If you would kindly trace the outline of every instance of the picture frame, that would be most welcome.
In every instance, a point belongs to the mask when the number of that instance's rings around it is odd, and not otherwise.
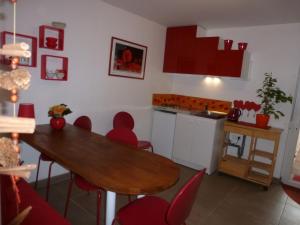
[[[124,77],[125,78],[142,79],[143,81],[145,74],[146,63],[147,51],[147,47],[143,45],[128,41],[114,37],[112,37],[111,42],[111,47],[109,65],[109,75],[112,76]]]
[[[29,51],[31,51],[31,57],[29,58],[20,57],[19,65],[21,66],[36,67],[37,65],[37,39],[36,37],[22,34],[16,34],[16,43],[24,42],[28,44],[29,46]],[[1,33],[1,47],[6,44],[10,44],[13,43],[13,34],[12,32],[4,31],[2,32]],[[2,56],[1,59],[1,63],[4,64],[8,65],[10,64],[10,60],[8,56]]]

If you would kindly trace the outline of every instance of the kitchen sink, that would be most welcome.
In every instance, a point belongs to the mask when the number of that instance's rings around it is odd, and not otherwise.
[[[207,111],[202,111],[200,112],[192,112],[191,115],[202,117],[214,119],[219,119],[224,118],[228,115],[227,114],[219,112]]]

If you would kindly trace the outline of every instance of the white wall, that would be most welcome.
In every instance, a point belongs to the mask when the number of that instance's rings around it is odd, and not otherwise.
[[[37,123],[48,123],[47,111],[50,105],[61,103],[66,103],[74,112],[66,117],[66,120],[71,123],[80,115],[84,114],[91,117],[93,124],[93,131],[104,134],[112,128],[112,119],[114,114],[121,110],[126,110],[133,114],[136,123],[135,132],[140,139],[149,139],[152,121],[151,107],[152,93],[157,92],[165,92],[171,90],[171,78],[162,74],[165,33],[165,27],[107,4],[98,0],[83,1],[79,0],[27,0],[17,2],[17,32],[38,37],[38,29],[40,25],[49,24],[53,21],[60,21],[67,24],[65,31],[65,48],[64,52],[38,48],[38,67],[30,69],[32,76],[31,88],[27,91],[21,93],[20,102],[33,102],[35,106]],[[111,37],[113,36],[148,46],[145,80],[130,79],[108,76],[108,68]],[[40,80],[40,58],[41,54],[51,54],[69,57],[69,77],[67,82]],[[23,147],[23,159],[27,162],[37,162],[38,154],[27,146]],[[11,11],[7,11],[7,25],[6,30],[12,30]],[[53,174],[65,172],[57,167]],[[47,173],[44,166],[42,172],[44,178]],[[7,9],[12,11],[12,7],[7,4]]]
[[[288,92],[293,94],[296,84],[296,76],[299,69],[300,47],[300,24],[294,24],[211,30],[207,30],[207,36],[218,35],[225,39],[229,38],[234,40],[235,44],[239,41],[249,42],[248,50],[251,54],[252,65],[248,81],[232,79],[223,79],[219,85],[206,85],[202,76],[182,75],[168,75],[161,73],[162,69],[164,50],[165,28],[157,24],[97,0],[82,1],[78,0],[55,0],[51,1],[41,0],[18,1],[17,10],[17,32],[38,37],[38,26],[45,24],[49,24],[53,21],[61,21],[67,24],[65,31],[65,52],[38,49],[38,68],[30,68],[32,75],[32,85],[29,91],[21,93],[20,102],[34,102],[38,123],[48,123],[47,111],[49,106],[62,102],[68,104],[74,112],[66,117],[71,124],[77,116],[84,114],[89,115],[93,121],[93,131],[104,134],[112,127],[112,118],[115,112],[122,110],[126,110],[132,113],[135,118],[136,124],[135,130],[139,138],[149,138],[151,127],[151,94],[157,92],[167,92],[172,89],[172,93],[227,100],[241,99],[246,100],[256,100],[255,90],[260,86],[264,72],[273,72],[278,79],[281,87]],[[108,66],[111,36],[114,36],[148,46],[145,80],[126,79],[108,76]],[[48,81],[40,79],[40,54],[47,54],[60,55],[69,57],[69,78],[68,82]],[[287,116],[277,121],[271,119],[271,125],[284,128],[280,149],[279,158],[274,176],[279,176],[285,141],[287,128],[291,111],[291,105],[284,105],[280,108]],[[6,13],[6,20],[0,26],[10,31],[12,27],[11,7],[6,0],[1,9]],[[37,153],[25,146],[23,150],[23,159],[28,162],[37,162]],[[55,168],[53,175],[64,171]],[[42,171],[45,178],[45,166]],[[2,105],[6,105],[2,98]]]
[[[232,79],[224,78],[219,85],[207,85],[204,81],[204,76],[182,75],[173,75],[173,86],[172,91],[173,93],[227,100],[231,101],[237,99],[253,101],[259,101],[256,97],[256,91],[261,85],[265,72],[273,72],[274,77],[278,78],[278,83],[280,87],[288,93],[294,95],[300,63],[300,23],[295,24],[277,25],[225,29],[207,30],[207,36],[219,36],[224,39],[234,39],[233,49],[237,49],[237,42],[247,42],[248,46],[247,50],[251,53],[251,66],[248,80]],[[275,172],[276,177],[280,177],[280,171],[285,145],[287,130],[292,108],[291,104],[279,105],[279,108],[286,116],[276,121],[272,118],[270,122],[272,126],[284,128],[284,132],[281,138],[280,150]]]

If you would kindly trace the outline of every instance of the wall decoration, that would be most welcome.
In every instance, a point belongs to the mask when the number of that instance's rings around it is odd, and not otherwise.
[[[47,80],[51,80],[66,81],[68,77],[68,58],[66,57],[57,56],[49,55],[42,55],[41,58],[41,79]]]
[[[20,34],[16,34],[16,43],[19,43],[23,42],[29,45],[29,49],[27,50],[31,52],[31,57],[20,57],[18,65],[22,66],[35,67],[36,67],[37,63],[37,39],[36,37]],[[13,42],[13,33],[11,32],[10,32],[5,31],[1,32],[1,47],[6,44],[12,44]],[[2,56],[1,59],[1,63],[4,64],[8,65],[11,63],[10,56]]]
[[[46,25],[41,25],[39,28],[39,47],[42,48],[47,48],[49,49],[62,51],[64,48],[64,29],[59,28]]]
[[[109,67],[109,75],[114,76],[124,77],[138,79],[144,79],[147,51],[147,47],[142,45],[131,42],[114,37],[112,37],[111,43],[111,47]]]

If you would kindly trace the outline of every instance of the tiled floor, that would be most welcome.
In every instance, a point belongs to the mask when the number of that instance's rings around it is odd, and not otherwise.
[[[280,184],[273,184],[268,191],[263,191],[260,186],[225,175],[214,174],[210,176],[206,176],[201,186],[191,213],[187,221],[187,225],[300,225],[300,206],[288,197],[284,192]],[[89,194],[78,189],[74,186],[68,216],[68,218],[73,225],[92,225],[96,224],[96,196],[93,192]],[[49,203],[62,214],[63,213],[66,196],[68,181],[63,181],[52,185],[51,186]],[[172,188],[158,195],[170,201],[179,188],[196,172],[185,167],[181,167],[181,176],[179,182]],[[117,203],[117,207],[124,205],[127,201],[127,196],[118,196]],[[39,188],[38,192],[44,196],[45,188]],[[102,209],[102,224],[104,224],[104,212]],[[103,192],[103,204],[105,195]]]

